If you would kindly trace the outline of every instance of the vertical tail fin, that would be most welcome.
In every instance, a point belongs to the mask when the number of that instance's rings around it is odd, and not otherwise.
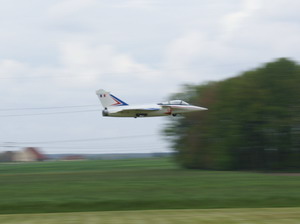
[[[113,106],[123,106],[128,105],[128,104],[118,98],[114,96],[108,92],[102,89],[100,89],[96,91],[96,93],[103,107],[105,108]]]

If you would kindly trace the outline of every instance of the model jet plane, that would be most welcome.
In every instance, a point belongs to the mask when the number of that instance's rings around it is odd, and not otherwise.
[[[101,103],[104,108],[102,112],[103,116],[120,117],[135,117],[133,118],[142,117],[167,116],[170,115],[175,116],[178,114],[186,113],[190,112],[197,111],[207,110],[207,108],[191,105],[181,100],[171,100],[171,101],[154,104],[146,105],[129,105],[120,99],[116,97],[108,92],[102,89],[95,92],[99,98]]]

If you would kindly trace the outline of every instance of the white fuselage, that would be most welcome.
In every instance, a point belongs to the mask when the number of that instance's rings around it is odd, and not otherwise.
[[[152,104],[148,104],[146,105],[135,105],[117,106],[107,107],[106,110],[106,114],[102,114],[105,116],[118,117],[147,117],[164,116],[175,115],[189,112],[196,111],[207,110],[206,108],[190,105],[166,105]]]

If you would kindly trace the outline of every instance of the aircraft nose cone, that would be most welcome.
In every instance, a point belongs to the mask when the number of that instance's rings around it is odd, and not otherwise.
[[[193,109],[194,111],[198,111],[209,110],[207,108],[196,106],[195,105]]]
[[[207,108],[203,107],[195,107],[195,110],[209,110]]]

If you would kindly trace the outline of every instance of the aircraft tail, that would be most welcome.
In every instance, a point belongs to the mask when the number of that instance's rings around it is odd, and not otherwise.
[[[105,108],[113,106],[123,106],[128,105],[128,104],[108,92],[102,89],[100,89],[96,91],[96,93],[103,107]]]

